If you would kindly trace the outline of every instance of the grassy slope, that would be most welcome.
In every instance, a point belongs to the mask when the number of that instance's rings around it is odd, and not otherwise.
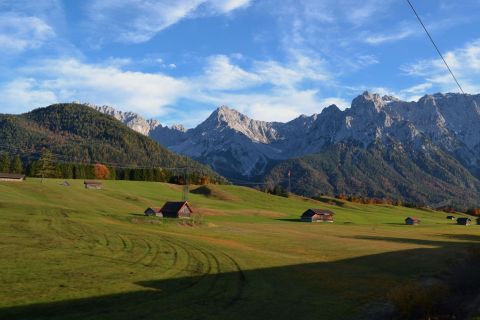
[[[136,318],[181,319],[243,319],[247,313],[250,318],[292,318],[301,314],[303,319],[316,319],[320,317],[355,318],[372,302],[383,298],[390,288],[409,279],[434,275],[447,267],[448,260],[462,253],[464,248],[479,240],[477,226],[465,227],[454,225],[441,213],[387,206],[372,206],[348,204],[344,207],[331,206],[299,198],[286,199],[235,186],[217,186],[210,197],[197,194],[190,194],[191,203],[204,214],[204,225],[200,227],[183,226],[176,221],[162,221],[140,215],[148,205],[160,206],[165,200],[179,200],[182,194],[179,186],[158,183],[106,181],[104,190],[84,190],[81,181],[71,181],[71,187],[61,187],[58,180],[48,180],[43,186],[38,180],[32,179],[25,183],[0,183],[0,270],[0,319],[131,319]],[[311,224],[295,222],[301,212],[308,207],[329,207],[336,212],[336,222],[332,224]],[[422,219],[422,225],[413,227],[403,225],[403,219],[411,214]]]

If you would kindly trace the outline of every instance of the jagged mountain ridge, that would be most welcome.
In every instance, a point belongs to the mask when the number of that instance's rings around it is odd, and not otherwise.
[[[354,141],[366,146],[376,141],[384,141],[392,138],[403,143],[421,145],[423,138],[457,155],[462,162],[474,167],[480,159],[480,131],[476,129],[480,126],[480,95],[442,94],[426,95],[417,102],[405,102],[390,96],[382,96],[365,92],[352,101],[351,108],[342,111],[334,105],[324,108],[321,113],[310,116],[303,115],[287,123],[255,121],[233,109],[223,106],[214,111],[206,120],[193,129],[186,130],[182,127],[164,127],[155,120],[145,120],[136,114],[115,112],[108,108],[96,109],[112,115],[135,130],[150,136],[170,149],[193,157],[212,166],[225,174],[245,177],[260,176],[264,174],[270,160],[283,160],[321,151],[330,144],[345,141]]]

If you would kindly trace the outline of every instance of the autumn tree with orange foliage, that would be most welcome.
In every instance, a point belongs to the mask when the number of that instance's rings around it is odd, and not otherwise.
[[[467,213],[475,216],[480,216],[480,208],[472,208],[468,210]]]
[[[95,173],[95,177],[98,179],[107,179],[109,176],[109,171],[108,167],[102,164],[95,164],[94,169]]]

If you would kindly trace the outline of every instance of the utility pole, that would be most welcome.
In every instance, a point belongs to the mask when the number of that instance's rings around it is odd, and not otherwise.
[[[288,196],[291,192],[291,172],[289,169],[288,174]]]
[[[188,201],[189,187],[189,181],[188,164],[188,156],[186,159],[186,164],[184,174],[184,180],[183,197],[183,201]]]

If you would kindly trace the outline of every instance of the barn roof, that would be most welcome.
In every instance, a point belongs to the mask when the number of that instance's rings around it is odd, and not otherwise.
[[[10,173],[0,173],[0,178],[15,179],[21,179],[25,177],[26,176],[22,174]]]
[[[464,221],[473,221],[469,218],[463,217],[459,217],[461,218],[457,218],[457,221],[461,222]]]
[[[163,212],[171,212],[178,213],[185,205],[191,210],[189,211],[193,211],[187,201],[182,201],[180,202],[166,202],[160,211]]]
[[[411,220],[415,222],[419,222],[420,220],[418,218],[414,217],[408,217],[404,220]]]
[[[85,179],[84,184],[96,185],[100,185],[103,183],[99,181],[90,180],[86,180]]]
[[[304,216],[311,216],[316,214],[321,215],[332,215],[335,213],[327,209],[308,209],[301,215]]]

